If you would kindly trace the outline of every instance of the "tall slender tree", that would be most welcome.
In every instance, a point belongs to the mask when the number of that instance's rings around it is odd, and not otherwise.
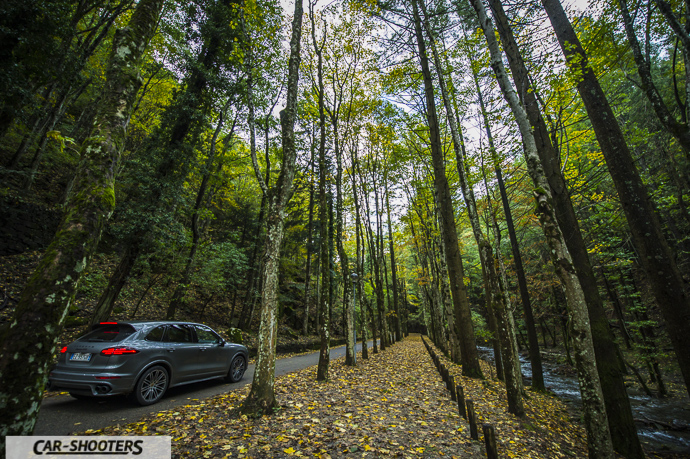
[[[619,350],[613,335],[590,261],[589,256],[571,200],[569,191],[560,167],[560,157],[552,142],[536,96],[536,89],[531,83],[527,69],[514,36],[507,16],[499,0],[490,0],[489,4],[496,20],[497,27],[511,70],[516,88],[524,88],[518,92],[533,130],[538,154],[550,187],[560,229],[563,233],[585,296],[589,316],[598,371],[601,381],[614,448],[627,457],[643,457],[643,453],[637,434],[623,378],[624,370]],[[530,334],[530,343],[536,340],[536,329],[534,335]]]
[[[437,192],[440,206],[441,224],[441,233],[446,249],[446,259],[448,266],[452,297],[460,330],[460,343],[463,374],[467,376],[481,378],[482,374],[479,364],[474,331],[466,288],[464,284],[464,270],[458,242],[457,232],[450,191],[446,175],[435,102],[434,91],[425,42],[422,31],[421,22],[417,0],[412,0],[414,27],[424,83],[428,126],[429,126],[431,149],[434,174],[434,184]]]
[[[527,115],[509,81],[491,19],[487,15],[484,5],[481,0],[471,0],[488,45],[490,54],[490,63],[504,97],[510,106],[519,128],[523,143],[525,158],[531,178],[535,187],[533,191],[543,232],[549,246],[553,265],[566,293],[571,335],[573,344],[585,419],[589,458],[613,458],[613,452],[610,433],[595,359],[589,319],[587,314],[585,298],[562,233],[559,228],[548,183],[537,151],[537,147]]]
[[[316,92],[318,102],[319,132],[318,162],[319,170],[319,198],[320,248],[319,255],[320,259],[321,299],[319,303],[320,334],[320,350],[317,377],[319,381],[328,379],[330,355],[330,319],[331,297],[330,291],[331,277],[331,268],[329,224],[329,216],[328,165],[326,159],[326,128],[325,91],[323,73],[323,52],[327,31],[327,25],[323,22],[323,36],[320,43],[316,35],[316,18],[315,5],[317,0],[310,0],[309,7],[309,13],[311,28],[312,45],[317,59]]]
[[[665,322],[689,395],[690,391],[690,332],[690,286],[679,270],[648,192],[641,178],[633,157],[605,94],[588,62],[587,56],[559,0],[541,0],[548,15],[570,69],[578,75],[577,88],[588,114],[624,211],[641,264],[652,286],[652,290]]]
[[[268,202],[268,212],[264,259],[264,264],[262,269],[263,285],[261,303],[261,320],[259,334],[257,362],[250,391],[242,406],[242,412],[257,414],[271,414],[277,405],[274,388],[277,332],[278,272],[280,257],[280,248],[284,233],[285,208],[291,195],[296,166],[296,151],[294,125],[297,113],[297,99],[300,61],[302,22],[302,0],[295,0],[294,13],[290,43],[290,51],[286,99],[286,106],[280,113],[283,153],[282,167],[275,186],[269,190],[262,178],[256,155],[251,158],[257,179]]]
[[[507,316],[512,312],[508,310],[498,277],[491,244],[482,231],[474,192],[468,179],[469,175],[465,169],[466,157],[465,144],[462,134],[461,127],[456,122],[455,116],[438,51],[434,32],[430,25],[426,8],[422,0],[421,4],[424,15],[424,23],[429,39],[429,46],[433,57],[440,89],[453,141],[459,180],[471,226],[480,254],[480,258],[486,281],[485,288],[492,298],[491,303],[495,313],[501,348],[501,352],[508,399],[509,411],[518,416],[523,416],[525,412],[522,399],[523,386],[519,360],[516,350],[514,323]]]
[[[0,436],[15,435],[30,435],[35,425],[46,381],[48,366],[56,349],[56,344],[70,306],[74,300],[79,282],[95,251],[106,223],[115,209],[115,172],[118,168],[131,112],[141,81],[139,73],[144,52],[156,29],[163,4],[163,0],[140,0],[126,27],[118,30],[114,38],[106,75],[106,82],[99,111],[94,121],[94,135],[84,143],[72,195],[56,234],[24,289],[10,323],[0,333],[0,341],[3,351],[0,357]]]

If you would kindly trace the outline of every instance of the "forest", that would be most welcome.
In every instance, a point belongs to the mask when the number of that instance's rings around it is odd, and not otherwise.
[[[103,320],[172,319],[203,321],[229,333],[238,328],[257,354],[254,382],[243,406],[244,413],[269,414],[277,406],[273,377],[277,345],[289,340],[313,343],[321,352],[316,379],[329,380],[329,349],[335,338],[347,343],[345,365],[355,365],[355,339],[363,341],[363,354],[383,350],[412,333],[424,334],[469,378],[484,379],[477,346],[491,347],[510,413],[521,418],[530,391],[545,392],[543,354],[557,353],[560,363],[576,369],[589,457],[643,457],[626,388],[632,383],[649,398],[685,397],[690,391],[690,134],[690,14],[690,3],[673,0],[503,0],[297,0],[291,3],[268,0],[4,0],[0,8],[0,256],[1,267],[0,436],[32,433],[57,344]],[[528,356],[532,376],[526,387],[520,365],[521,352]]]

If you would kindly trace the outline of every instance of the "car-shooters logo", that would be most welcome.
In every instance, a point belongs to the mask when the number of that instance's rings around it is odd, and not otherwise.
[[[43,436],[39,437],[9,436],[6,440],[6,459],[16,459],[39,458],[46,459],[63,458],[68,456],[72,459],[91,458],[106,456],[113,456],[121,458],[171,459],[171,436],[110,437],[96,436]]]

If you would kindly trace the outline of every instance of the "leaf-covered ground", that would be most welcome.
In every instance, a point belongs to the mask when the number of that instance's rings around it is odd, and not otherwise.
[[[436,353],[455,378],[456,384],[460,381],[464,389],[465,397],[474,401],[476,413],[480,424],[487,423],[494,425],[499,445],[499,457],[522,458],[534,458],[587,457],[586,434],[583,426],[572,421],[565,404],[557,398],[549,394],[527,391],[527,396],[524,400],[525,414],[524,418],[518,418],[508,413],[508,408],[504,383],[492,378],[495,372],[486,361],[480,360],[483,373],[486,379],[480,380],[462,376],[460,366],[454,364],[435,348]]]
[[[112,427],[86,433],[111,435],[156,434],[173,436],[173,457],[229,457],[268,458],[293,456],[318,457],[452,457],[461,458],[486,457],[482,441],[470,441],[468,424],[459,416],[456,402],[452,400],[419,336],[412,336],[365,361],[359,357],[357,368],[345,367],[342,360],[332,361],[329,382],[315,382],[316,370],[312,368],[276,378],[276,394],[281,407],[274,415],[255,419],[240,415],[237,410],[247,393],[248,388],[147,417],[136,423]],[[481,423],[492,423],[496,428],[500,457],[587,457],[583,427],[571,422],[563,403],[548,395],[532,394],[526,404],[528,415],[521,421],[508,414],[502,383],[491,380],[480,381],[459,377],[459,366],[452,371],[462,380],[468,398],[474,399]]]

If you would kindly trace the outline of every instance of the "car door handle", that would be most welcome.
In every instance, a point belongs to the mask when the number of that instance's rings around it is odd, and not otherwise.
[[[167,351],[171,353],[175,351],[175,349],[173,348],[168,348]]]
[[[208,349],[206,348],[200,348],[200,352],[201,350],[202,352]]]

